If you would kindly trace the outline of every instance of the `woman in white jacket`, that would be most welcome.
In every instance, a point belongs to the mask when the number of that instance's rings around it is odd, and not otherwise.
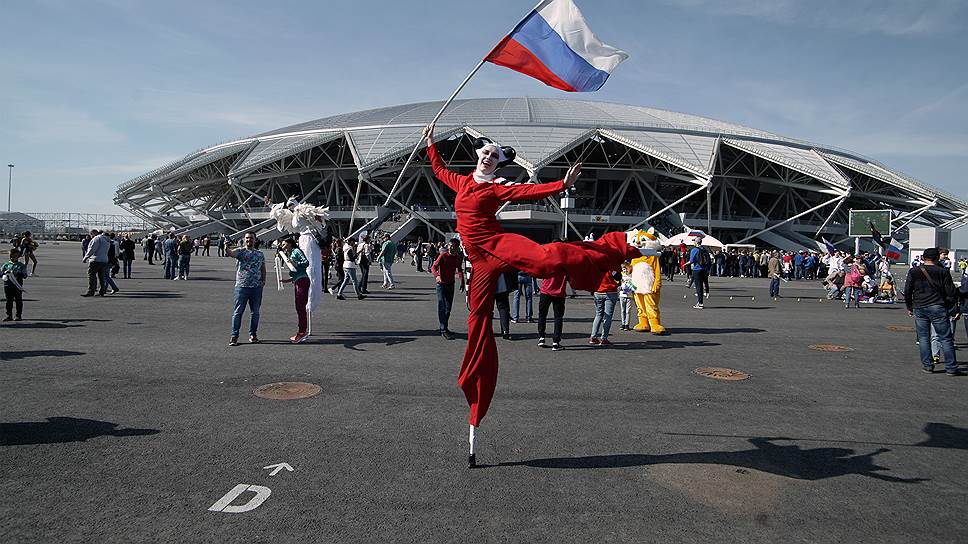
[[[338,300],[344,300],[343,291],[348,282],[352,281],[353,287],[358,299],[363,300],[366,296],[360,289],[359,283],[357,279],[357,250],[354,246],[351,239],[344,240],[343,250],[344,256],[343,264],[344,276],[343,280],[339,286],[335,291],[335,295]]]

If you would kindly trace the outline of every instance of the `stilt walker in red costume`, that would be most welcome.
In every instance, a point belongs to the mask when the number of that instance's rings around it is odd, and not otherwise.
[[[435,176],[456,192],[455,205],[458,232],[473,270],[468,288],[469,297],[468,340],[458,380],[470,407],[469,426],[469,466],[476,465],[475,432],[487,412],[495,390],[498,370],[498,354],[491,323],[496,285],[501,273],[516,269],[538,278],[547,278],[564,272],[575,290],[595,291],[604,273],[619,266],[623,261],[641,256],[640,249],[630,245],[626,232],[609,233],[592,242],[556,243],[541,245],[523,236],[504,232],[496,218],[497,209],[505,202],[537,200],[556,195],[573,186],[581,171],[580,163],[569,168],[564,179],[552,183],[534,184],[513,183],[494,175],[497,168],[513,160],[513,150],[479,139],[477,170],[470,174],[458,174],[447,169],[433,142],[433,124],[423,129],[428,153]]]

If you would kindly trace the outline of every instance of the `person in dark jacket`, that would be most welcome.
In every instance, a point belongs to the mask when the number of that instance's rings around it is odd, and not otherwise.
[[[956,360],[951,323],[960,317],[960,309],[958,305],[958,291],[953,282],[949,271],[936,264],[941,254],[938,248],[928,248],[922,255],[923,264],[909,269],[904,289],[904,297],[909,315],[914,317],[923,372],[934,373],[934,364],[931,351],[931,332],[932,326],[941,345],[945,361],[945,373],[950,376],[965,376],[964,372],[959,369]]]
[[[122,235],[122,240],[120,244],[123,278],[130,279],[132,270],[132,264],[135,258],[135,242],[129,238],[129,234],[126,233]]]

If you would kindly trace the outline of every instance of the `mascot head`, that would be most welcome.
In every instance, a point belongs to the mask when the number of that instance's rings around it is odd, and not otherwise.
[[[633,231],[631,234],[631,238],[630,245],[644,249],[650,249],[656,251],[661,251],[661,243],[655,234],[653,229],[651,228],[647,231],[643,230]]]

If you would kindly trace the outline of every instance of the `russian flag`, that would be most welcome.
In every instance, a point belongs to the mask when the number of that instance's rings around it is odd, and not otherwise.
[[[537,79],[552,87],[571,92],[590,92],[600,89],[616,66],[628,58],[628,54],[601,42],[592,32],[580,11],[572,0],[544,0],[504,38],[495,47],[483,60],[506,67]]]
[[[899,261],[902,255],[903,245],[895,239],[891,238],[890,242],[885,249],[885,257],[892,260]]]

